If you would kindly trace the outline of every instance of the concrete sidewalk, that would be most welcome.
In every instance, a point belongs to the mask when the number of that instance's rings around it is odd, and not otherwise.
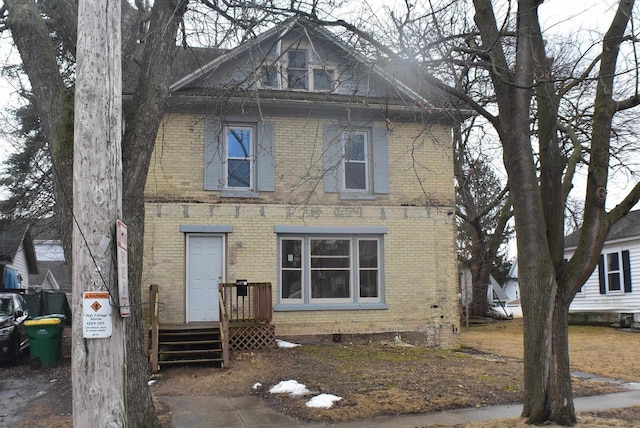
[[[322,423],[304,423],[285,416],[269,408],[263,400],[253,397],[230,398],[201,396],[163,396],[158,399],[169,406],[172,416],[172,421],[175,428],[241,428],[245,427],[262,428],[293,427],[327,427]],[[361,428],[374,426],[383,428],[416,427],[424,427],[434,425],[453,425],[474,422],[519,417],[523,405],[513,404],[479,408],[471,408],[424,414],[384,417],[354,422],[346,422],[329,425],[344,428]],[[629,391],[604,395],[574,398],[575,411],[598,411],[640,405],[640,384],[629,384]]]

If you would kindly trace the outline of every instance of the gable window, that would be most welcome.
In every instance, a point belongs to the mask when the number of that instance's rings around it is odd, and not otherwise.
[[[389,194],[389,170],[387,133],[385,127],[365,127],[353,129],[345,129],[333,124],[326,124],[324,128],[324,191],[338,193],[341,199],[375,199],[376,194]]]
[[[313,89],[317,91],[333,91],[333,73],[329,70],[322,68],[313,68]]]
[[[356,305],[379,305],[383,302],[382,265],[382,235],[343,234],[339,235],[309,234],[293,235],[279,234],[279,283],[278,302],[282,310],[293,310],[326,309],[334,306],[338,309],[344,306],[352,308]]]
[[[230,189],[245,189],[249,190],[253,188],[253,180],[252,176],[254,155],[253,144],[253,128],[246,126],[227,126],[225,129],[226,163],[226,187]]]
[[[248,121],[246,116],[233,117],[233,122],[225,123],[219,120],[213,119],[205,119],[204,189],[219,191],[221,197],[236,197],[241,198],[258,197],[259,192],[267,191],[271,192],[275,190],[275,153],[274,149],[275,139],[275,127],[274,122]]]
[[[601,255],[598,266],[598,270],[600,290],[600,294],[605,294],[610,293],[614,294],[621,293],[629,293],[632,291],[631,282],[630,259],[630,254],[628,250],[618,252],[612,252]]]
[[[308,71],[307,50],[297,49],[299,50],[288,50],[288,57],[287,69],[288,77],[288,89],[308,89],[308,84],[307,79]]]
[[[275,65],[270,65],[262,67],[262,75],[260,81],[260,85],[264,88],[280,88],[280,82],[278,70]]]

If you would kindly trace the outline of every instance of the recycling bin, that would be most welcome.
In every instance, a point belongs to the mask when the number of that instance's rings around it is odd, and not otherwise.
[[[59,318],[46,318],[30,320],[25,321],[25,325],[30,342],[31,367],[51,367],[57,364],[60,359],[63,327],[61,321],[63,320]]]

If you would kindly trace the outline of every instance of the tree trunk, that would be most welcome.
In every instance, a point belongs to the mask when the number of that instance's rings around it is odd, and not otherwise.
[[[524,375],[525,394],[522,416],[527,418],[528,423],[539,424],[550,421],[566,426],[575,425],[576,419],[571,387],[568,347],[568,311],[570,299],[563,298],[552,272],[540,273],[536,279],[530,275],[522,276],[519,270],[519,276],[523,298],[524,324],[524,350],[525,354]],[[532,292],[540,297],[531,296]],[[548,293],[542,291],[550,288]]]

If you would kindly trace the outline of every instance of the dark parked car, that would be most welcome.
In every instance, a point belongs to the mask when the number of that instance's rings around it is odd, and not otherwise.
[[[19,363],[22,352],[29,347],[29,340],[24,323],[28,317],[28,313],[24,299],[18,294],[3,292],[0,295],[0,359],[7,360],[15,364]]]

